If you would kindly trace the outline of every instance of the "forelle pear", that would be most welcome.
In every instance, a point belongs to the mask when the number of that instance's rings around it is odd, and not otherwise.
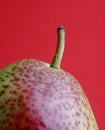
[[[33,59],[25,59],[17,61],[0,70],[0,130],[98,130],[98,126],[95,119],[92,109],[88,100],[81,86],[72,74],[66,72],[60,68],[60,66],[63,54],[65,43],[65,28],[61,25],[57,30],[58,38],[57,49],[51,64],[46,63],[42,61]]]

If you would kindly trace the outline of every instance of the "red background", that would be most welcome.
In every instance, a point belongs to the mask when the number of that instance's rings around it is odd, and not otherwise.
[[[54,54],[56,46],[57,37],[56,32],[56,28],[60,25],[64,25],[66,29],[66,44],[65,51],[62,64],[62,68],[71,73],[77,78],[82,85],[91,103],[97,121],[99,125],[100,130],[105,130],[105,0],[51,0],[53,1],[47,0],[31,0],[27,1],[19,0],[17,1],[5,0],[0,2],[0,68],[1,68],[16,60],[24,58],[29,58],[29,57],[45,61],[50,63]]]

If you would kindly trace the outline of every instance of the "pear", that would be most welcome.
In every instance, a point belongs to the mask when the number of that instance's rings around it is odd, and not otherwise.
[[[0,72],[0,130],[98,130],[98,128],[92,109],[88,100],[81,86],[72,74],[70,74],[61,69],[60,66],[63,54],[65,43],[65,28],[61,25],[57,30],[58,38],[58,42],[56,51],[55,55],[51,64],[46,63],[42,61],[33,59],[25,59],[15,62],[4,68]]]

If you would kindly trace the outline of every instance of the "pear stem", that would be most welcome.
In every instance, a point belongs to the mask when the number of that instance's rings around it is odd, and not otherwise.
[[[64,50],[65,42],[65,28],[62,26],[58,27],[57,29],[58,41],[55,55],[50,66],[52,68],[56,69],[60,69],[60,65],[62,60]]]

